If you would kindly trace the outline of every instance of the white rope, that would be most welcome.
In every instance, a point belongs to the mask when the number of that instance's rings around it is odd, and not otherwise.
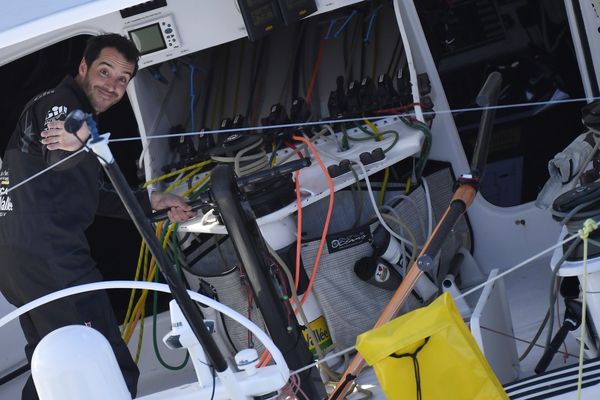
[[[31,176],[17,184],[9,188],[6,192],[7,194],[19,187],[29,182],[39,176],[49,171],[79,154],[84,151],[86,151],[89,149],[86,147],[82,147],[82,148],[65,158]]]
[[[562,246],[578,237],[579,235],[575,234],[552,246],[531,257],[509,269],[499,274],[493,278],[486,281],[476,286],[456,297],[455,300],[457,300],[466,296],[483,288],[493,282],[517,270],[538,258],[551,251],[557,248]]]
[[[364,117],[357,117],[355,118],[347,118],[326,120],[310,121],[295,123],[271,125],[246,127],[242,127],[233,129],[221,129],[208,131],[196,132],[169,133],[150,136],[146,136],[146,140],[165,139],[182,136],[213,135],[255,131],[259,129],[264,130],[292,128],[300,127],[319,126],[326,124],[337,124],[349,122],[364,122]],[[585,98],[580,98],[524,103],[518,103],[507,105],[500,105],[485,107],[477,107],[456,109],[429,111],[424,111],[422,115],[458,114],[468,112],[479,112],[487,109],[492,110],[531,107],[553,104],[559,104],[579,102],[586,102],[596,100],[600,100],[599,96],[591,99]],[[375,116],[369,116],[369,120],[374,121],[390,118],[405,117],[416,117],[415,112],[400,113]],[[129,137],[127,138],[110,139],[109,143],[141,140],[141,137]]]

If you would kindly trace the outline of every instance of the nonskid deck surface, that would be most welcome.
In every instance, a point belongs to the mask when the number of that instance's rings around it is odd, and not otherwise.
[[[579,366],[576,364],[545,373],[538,376],[533,376],[513,383],[505,387],[507,393],[512,400],[528,400],[553,398],[570,393],[570,399],[577,390],[578,382]],[[584,399],[595,399],[600,397],[600,359],[584,361],[582,379],[582,387],[586,389],[582,393]]]

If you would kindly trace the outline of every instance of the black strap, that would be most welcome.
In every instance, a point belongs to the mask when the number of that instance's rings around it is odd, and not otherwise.
[[[420,371],[419,363],[417,358],[418,354],[424,347],[429,341],[430,337],[424,339],[424,343],[419,346],[413,353],[404,353],[399,355],[395,354],[390,354],[391,357],[399,359],[406,357],[410,357],[412,358],[415,376],[417,396],[416,395],[417,400],[422,400],[421,384]]]

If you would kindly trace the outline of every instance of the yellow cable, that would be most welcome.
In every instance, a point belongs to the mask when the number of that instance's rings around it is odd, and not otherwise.
[[[185,182],[193,176],[194,176],[199,173],[202,169],[202,167],[198,167],[185,175],[168,186],[165,192],[170,192],[180,185]]]
[[[582,316],[580,334],[579,368],[578,369],[577,400],[581,400],[581,395],[583,372],[583,364],[585,344],[586,316],[586,303],[587,281],[587,266],[588,242],[589,234],[598,228],[598,224],[592,219],[587,219],[584,223],[583,228],[579,231],[579,235],[583,240],[583,266],[582,289]]]
[[[143,340],[144,329],[145,317],[145,307],[143,307],[142,310],[141,320],[140,325],[140,329],[138,339],[138,344],[136,349],[135,362],[137,364],[139,363],[139,359],[140,359]]]
[[[132,313],[132,318],[131,323],[130,323],[125,331],[124,337],[124,341],[128,344],[130,340],[136,325],[139,319],[141,312],[140,308],[144,306],[144,302],[138,300],[136,304]]]
[[[136,270],[135,281],[138,277],[139,264],[141,259],[141,255],[143,254],[144,280],[148,279],[147,278],[148,260],[149,254],[149,250],[147,247],[145,242],[142,242],[140,249],[140,257],[138,260],[138,267]],[[131,318],[133,318],[135,314],[132,313],[133,308],[133,300],[135,292],[134,288],[131,295],[130,300],[121,332],[121,334],[124,338],[124,333],[127,329],[127,326],[132,323]],[[155,231],[155,235],[159,235],[162,229],[163,221],[157,224]]]
[[[381,191],[380,190],[379,200],[379,204],[382,205],[384,200],[385,192],[389,178],[390,171],[388,166],[385,170],[384,178]],[[366,118],[364,118],[365,123],[366,123],[375,134],[376,136],[379,140],[383,140],[383,137],[380,131],[376,125]]]
[[[363,119],[366,123],[371,129],[379,140],[383,140],[383,137],[377,126],[372,123],[372,122],[365,118]]]
[[[147,298],[148,290],[143,290],[134,309],[133,315],[133,319],[130,324],[127,328],[125,332],[125,340],[126,344],[129,341],[135,327],[140,316],[140,307],[143,307]],[[163,250],[167,247],[168,241],[175,228],[175,224],[169,225],[169,227],[163,241],[162,246]],[[156,271],[155,265],[155,261],[153,258],[150,263],[150,273],[147,280],[151,282],[154,278]]]
[[[136,357],[136,364],[139,359],[140,354],[143,331],[145,311],[145,304],[148,292],[146,289],[142,291],[134,307],[133,303],[136,291],[134,288],[131,293],[127,311],[123,325],[121,329],[121,334],[125,342],[129,342],[139,319],[143,319],[140,326],[140,335]],[[134,280],[138,281],[141,268],[143,264],[143,279],[146,281],[153,281],[156,271],[154,258],[148,264],[149,251],[145,243],[142,241]],[[144,183],[144,188],[150,184],[182,172],[191,171],[182,178],[171,184],[165,191],[170,192],[180,184],[199,172],[203,167],[211,163],[211,161],[206,161],[190,166],[181,169]],[[183,193],[182,197],[186,197],[204,184],[211,177],[208,173],[189,189]],[[167,247],[168,240],[174,231],[175,224],[169,226],[162,245],[163,249]],[[155,233],[158,238],[162,230],[163,222],[157,224]]]
[[[126,324],[129,318],[133,303],[136,291],[135,289],[132,289],[126,314],[123,324],[121,328],[121,336],[123,336],[124,331],[126,327]],[[140,247],[140,250],[138,258],[138,262],[134,278],[134,282],[138,280],[140,271],[144,256],[145,242],[142,240]]]
[[[210,178],[210,174],[207,174],[199,181],[195,184],[189,189],[183,193],[182,197],[187,197],[189,194],[193,192],[206,183],[206,181]]]
[[[185,167],[158,177],[145,182],[143,186],[145,188],[149,185],[166,179],[168,178],[190,170],[196,168],[204,167],[212,162],[212,160],[209,160]]]

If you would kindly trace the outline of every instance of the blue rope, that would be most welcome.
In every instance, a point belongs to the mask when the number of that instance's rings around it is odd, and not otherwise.
[[[374,22],[378,12],[383,6],[384,5],[379,5],[373,12],[371,16],[366,34],[363,40],[364,43],[368,43]]]

